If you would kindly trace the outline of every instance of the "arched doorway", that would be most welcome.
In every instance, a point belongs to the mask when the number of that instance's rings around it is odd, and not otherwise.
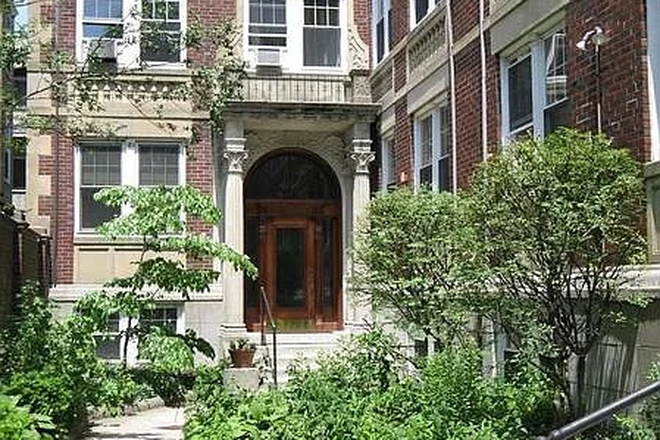
[[[326,163],[314,155],[296,150],[281,150],[270,154],[260,160],[252,167],[245,180],[245,251],[259,267],[260,279],[256,282],[245,279],[245,319],[248,329],[257,330],[260,326],[260,299],[259,286],[263,284],[279,329],[286,331],[326,331],[341,328],[341,193],[339,183],[334,173]]]

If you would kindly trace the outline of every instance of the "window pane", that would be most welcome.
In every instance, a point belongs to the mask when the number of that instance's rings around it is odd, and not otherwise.
[[[139,164],[140,166],[139,179],[139,185],[178,185],[179,181],[179,147],[166,145],[140,145],[139,150]]]
[[[439,179],[438,191],[451,191],[450,180],[450,156],[446,156],[438,161]]]
[[[532,122],[532,95],[531,72],[531,57],[527,56],[526,58],[510,67],[508,70],[508,78],[509,92],[508,94],[509,106],[510,130],[512,131],[525,125]]]
[[[384,41],[385,36],[384,21],[382,18],[376,25],[376,35],[377,57],[377,61],[379,61],[383,58],[385,49],[385,39]]]
[[[428,165],[432,160],[432,149],[433,145],[432,126],[432,116],[429,116],[421,120],[419,127],[420,139],[420,165]]]
[[[109,38],[123,38],[123,25],[119,24],[92,24],[84,23],[83,26],[83,37],[88,38],[100,38],[104,37]]]
[[[419,23],[426,15],[428,8],[428,0],[415,0],[415,11],[416,23]]]
[[[545,40],[546,72],[546,105],[550,105],[567,97],[566,96],[567,70],[566,47],[566,34],[561,30]]]
[[[276,303],[277,307],[296,308],[304,307],[306,303],[305,274],[305,229],[301,228],[283,228],[277,229],[276,240],[276,275],[277,279]]]
[[[93,229],[99,226],[103,223],[121,215],[119,208],[110,207],[102,203],[95,201],[93,197],[96,192],[100,191],[104,187],[85,187],[80,189],[81,217],[81,227],[84,229]]]
[[[141,60],[146,61],[175,62],[180,62],[180,41],[181,37],[180,28],[180,23],[176,22],[152,21],[143,21],[141,25],[141,36],[140,40]]]
[[[546,135],[552,132],[557,128],[561,126],[568,126],[569,120],[569,110],[568,101],[564,101],[545,109],[544,114],[544,134]]]
[[[176,333],[177,315],[178,315],[177,308],[173,307],[161,307],[145,311],[140,318],[140,327],[145,331],[152,327],[158,327],[166,329],[173,333]]]
[[[121,181],[121,146],[117,145],[107,145],[103,146],[86,146],[81,148],[82,164],[82,177],[81,181],[82,185],[102,186],[119,185]]]
[[[387,144],[387,148],[386,153],[388,157],[387,158],[388,169],[387,170],[387,177],[386,182],[388,185],[392,184],[396,184],[396,158],[394,144],[391,140]]]
[[[26,190],[26,159],[24,154],[19,154],[15,152],[13,155],[13,171],[12,190]]]
[[[96,356],[101,359],[110,360],[115,360],[120,359],[120,343],[121,339],[119,335],[115,335],[113,336],[95,336],[96,346]]]
[[[420,186],[426,185],[430,187],[432,186],[432,165],[429,165],[425,167],[420,169],[419,176],[419,180]]]
[[[336,28],[304,28],[304,66],[333,67],[340,67],[340,30]]]

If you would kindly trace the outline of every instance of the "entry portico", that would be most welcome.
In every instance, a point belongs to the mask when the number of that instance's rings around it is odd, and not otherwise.
[[[352,300],[347,291],[351,269],[350,254],[354,232],[369,200],[369,165],[374,158],[371,148],[370,127],[378,107],[367,104],[305,104],[244,102],[233,104],[227,113],[219,157],[224,159],[217,176],[218,202],[225,212],[220,238],[235,249],[248,254],[260,269],[258,284],[245,279],[229,267],[223,268],[224,316],[221,340],[258,328],[258,285],[264,286],[280,328],[292,332],[319,332],[363,327],[367,311],[364,305]]]

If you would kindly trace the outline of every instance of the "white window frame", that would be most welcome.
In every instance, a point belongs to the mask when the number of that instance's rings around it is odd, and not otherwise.
[[[129,317],[123,315],[119,315],[119,321],[118,332],[113,332],[97,333],[93,336],[102,336],[106,335],[111,336],[120,333],[119,342],[119,358],[107,358],[101,359],[105,362],[112,363],[116,363],[124,361],[124,346],[126,342],[126,331],[129,325]],[[184,334],[186,329],[185,318],[185,306],[181,303],[163,302],[159,302],[153,309],[173,308],[177,309],[176,334]],[[132,336],[129,340],[126,349],[126,363],[131,366],[140,363],[146,362],[139,358],[139,353],[138,346],[139,342],[138,337]],[[134,318],[134,326],[139,324],[139,319]]]
[[[179,166],[178,185],[184,185],[186,181],[186,146],[185,142],[179,140],[147,138],[149,139],[128,139],[118,142],[114,142],[101,139],[88,139],[82,140],[76,144],[75,148],[74,179],[74,226],[76,235],[93,236],[98,235],[95,230],[83,229],[81,225],[82,207],[80,197],[82,150],[85,146],[91,146],[107,144],[120,144],[121,148],[121,177],[120,186],[139,186],[140,169],[139,156],[139,145],[142,143],[150,145],[157,144],[172,148],[179,148]],[[125,205],[121,210],[122,215],[129,213],[129,208]]]
[[[395,144],[392,136],[386,136],[381,139],[381,190],[385,191],[397,184],[396,167],[395,163],[392,162],[392,158],[390,157],[390,153],[396,154]]]
[[[391,2],[397,0],[373,0],[372,17],[373,17],[372,36],[373,42],[372,42],[374,58],[374,68],[389,56],[391,43],[390,38],[391,29],[390,28],[389,14],[392,13],[392,7]],[[383,56],[378,60],[378,46],[377,25],[381,19],[383,22]]]
[[[182,40],[179,62],[151,61],[142,62],[140,58],[140,30],[141,0],[122,0],[122,19],[118,21],[124,25],[123,38],[117,39],[117,64],[122,67],[131,68],[149,67],[180,70],[186,68],[187,51],[183,43],[187,27],[187,0],[179,0],[179,18]],[[85,41],[92,42],[99,39],[83,37],[84,0],[76,0],[76,59],[78,63],[85,63]],[[108,20],[100,20],[99,22],[108,22]]]
[[[552,28],[552,32],[547,32],[540,38],[536,39],[520,48],[515,52],[507,56],[503,56],[500,63],[501,138],[503,145],[521,135],[527,133],[539,138],[545,135],[545,111],[553,107],[565,104],[568,100],[568,96],[551,103],[546,103],[546,64],[545,41],[565,28],[557,26]],[[528,56],[531,61],[531,84],[532,106],[532,120],[526,124],[511,130],[509,94],[509,70],[518,63],[524,61]],[[564,49],[568,51],[568,44]]]
[[[413,180],[415,188],[421,188],[420,170],[429,164],[421,164],[422,151],[421,132],[422,122],[431,116],[432,135],[431,142],[432,142],[431,167],[432,172],[431,189],[437,191],[441,189],[440,186],[441,179],[439,161],[443,159],[448,159],[451,166],[452,146],[450,136],[447,140],[448,145],[445,146],[443,155],[443,132],[451,130],[451,126],[445,127],[441,127],[441,111],[449,112],[449,116],[445,122],[451,125],[451,110],[448,103],[445,103],[428,112],[415,116],[413,126],[414,146],[414,176]],[[450,183],[445,191],[453,191],[451,180],[447,179]],[[452,172],[450,166],[449,173]]]
[[[409,7],[410,28],[411,30],[420,24],[432,13],[435,8],[441,4],[445,0],[428,0],[428,4],[426,12],[424,16],[417,21],[416,14],[416,0],[410,0]]]
[[[284,24],[265,23],[254,23],[251,21],[250,0],[244,0],[247,4],[246,23],[246,27],[248,38],[247,43],[249,47],[264,48],[272,49],[281,48],[286,48],[288,43],[287,32],[288,32],[287,19],[288,9],[286,0],[284,4],[285,10],[285,20]],[[251,37],[277,37],[285,39],[285,45],[270,45],[250,44],[249,39]],[[250,26],[272,27],[285,27],[285,32],[281,34],[279,33],[268,33],[250,32]]]
[[[647,14],[648,62],[649,109],[651,146],[651,161],[660,161],[660,25],[659,21],[660,15],[660,0],[651,0],[647,2]]]
[[[268,46],[271,49],[280,49],[280,67],[283,72],[319,74],[331,74],[343,75],[348,72],[348,0],[339,0],[340,58],[338,67],[305,66],[303,58],[304,48],[303,30],[304,26],[304,0],[287,0],[286,9],[286,46]],[[249,32],[243,32],[243,51],[248,71],[256,71],[257,63],[257,50],[266,46],[253,46],[249,44]],[[244,0],[243,5],[243,29],[247,30],[250,24],[249,11],[249,0]]]

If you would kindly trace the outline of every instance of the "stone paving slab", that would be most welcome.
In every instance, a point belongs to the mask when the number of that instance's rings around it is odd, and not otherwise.
[[[123,417],[102,419],[93,422],[85,439],[90,440],[183,440],[182,428],[184,421],[184,408],[175,408],[161,407],[137,413],[137,414]]]

